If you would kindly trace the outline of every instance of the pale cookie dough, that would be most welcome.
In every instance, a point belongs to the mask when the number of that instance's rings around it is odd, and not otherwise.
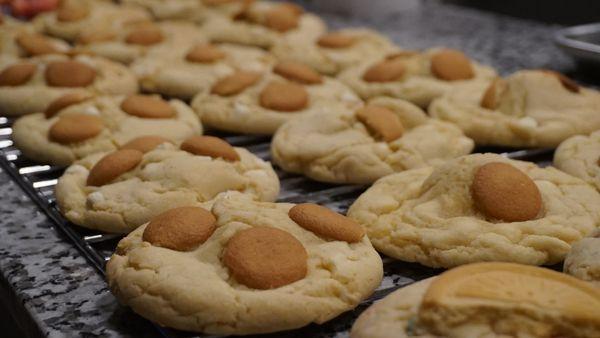
[[[583,181],[552,168],[539,168],[535,164],[507,159],[496,154],[475,154],[461,157],[439,166],[422,168],[386,176],[378,181],[357,199],[348,212],[348,216],[365,226],[372,242],[379,251],[394,258],[433,267],[450,267],[473,262],[486,261],[505,261],[535,265],[555,264],[563,260],[571,248],[571,244],[589,234],[600,225],[600,194]],[[541,212],[535,218],[528,221],[514,222],[490,221],[476,208],[471,192],[474,173],[483,165],[492,162],[507,163],[526,174],[536,185],[542,198]],[[498,205],[504,205],[511,201],[505,201]]]
[[[439,78],[434,75],[431,68],[432,60],[435,54],[445,49],[435,48],[420,53],[416,52],[404,51],[388,54],[387,58],[401,60],[404,65],[404,72],[399,78],[383,82],[368,82],[363,77],[370,68],[387,59],[383,58],[375,60],[370,60],[349,68],[339,74],[338,78],[348,85],[364,99],[380,96],[389,96],[407,100],[422,107],[427,107],[432,100],[442,95],[457,86],[467,83],[477,83],[493,79],[497,73],[490,67],[482,65],[470,59],[473,74],[472,78],[465,80],[458,80],[450,81]]]
[[[216,219],[216,229],[206,241],[191,251],[184,252],[158,247],[142,240],[146,225],[137,229],[120,242],[116,252],[107,265],[107,274],[110,287],[119,300],[141,315],[162,325],[184,330],[223,335],[238,335],[274,332],[302,327],[312,323],[323,323],[356,306],[373,292],[382,279],[382,261],[365,236],[357,243],[327,239],[301,227],[287,216],[292,204],[257,203],[234,196],[226,196],[215,203],[211,211]],[[270,289],[254,289],[237,282],[223,261],[222,256],[233,236],[245,230],[258,227],[275,228],[290,234],[304,247],[308,255],[306,276],[290,284]]]
[[[371,183],[384,176],[400,171],[442,163],[450,159],[470,153],[474,146],[473,142],[462,134],[460,130],[451,124],[429,119],[421,109],[406,101],[382,97],[369,100],[366,105],[380,106],[388,108],[398,116],[404,128],[404,132],[401,137],[388,143],[374,138],[363,123],[358,121],[353,111],[324,114],[316,114],[298,118],[283,125],[274,135],[271,150],[274,162],[286,171],[303,174],[318,181],[338,183]]]
[[[560,144],[554,154],[554,159],[553,164],[556,168],[574,176],[579,177],[593,186],[600,191],[600,132],[594,132],[588,136],[580,135],[571,137]]]
[[[223,53],[223,58],[210,62],[196,62],[188,60],[186,56],[195,48],[200,48],[203,44],[171,46],[160,47],[131,64],[132,71],[138,76],[141,87],[145,91],[176,97],[187,100],[192,99],[194,95],[202,91],[209,91],[217,80],[238,70],[262,72],[269,70],[274,65],[274,58],[267,52],[259,48],[255,47],[223,43],[209,45]]]
[[[129,0],[122,0],[121,3],[140,6],[150,11],[156,20],[164,20],[179,19],[190,20],[196,22],[203,22],[209,18],[215,16],[233,16],[243,9],[244,3],[248,0],[231,0],[227,1],[219,0]]]
[[[591,237],[585,238],[573,244],[571,250],[565,259],[564,266],[564,272],[583,280],[591,282],[598,287],[600,287],[600,232],[598,229]]]
[[[479,263],[452,269],[439,276],[420,281],[393,292],[367,309],[355,322],[350,333],[350,338],[467,338],[479,337],[502,338],[521,337],[536,338],[558,337],[589,338],[600,336],[600,291],[574,278],[549,269],[506,263]]]
[[[347,68],[372,59],[379,59],[387,54],[400,50],[388,38],[370,29],[364,28],[348,28],[318,36],[309,39],[301,35],[295,35],[281,39],[270,51],[280,60],[301,62],[306,64],[323,74],[334,75]],[[340,40],[345,39],[348,45],[344,44],[336,46],[336,38]],[[334,42],[329,42],[325,39],[331,36]]]
[[[322,78],[323,82],[319,84],[297,84],[305,89],[308,95],[308,105],[300,110],[292,111],[280,111],[263,107],[260,102],[261,92],[271,83],[289,83],[292,82],[273,72],[261,73],[261,79],[238,94],[227,96],[213,94],[210,88],[204,90],[198,93],[192,101],[191,106],[205,125],[217,129],[231,132],[251,134],[272,134],[284,123],[297,117],[313,113],[322,115],[333,114],[339,112],[352,111],[362,105],[362,101],[346,86],[335,79],[327,77]]]
[[[100,186],[88,186],[86,182],[90,170],[106,153],[93,154],[71,165],[59,180],[56,189],[57,202],[64,216],[73,223],[88,228],[117,233],[128,233],[163,211],[179,206],[198,206],[209,209],[218,197],[229,191],[239,191],[261,201],[275,201],[279,192],[279,181],[271,165],[242,148],[234,148],[241,160],[230,161],[197,155],[181,150],[175,145],[164,143],[153,150],[144,154],[141,163],[132,170],[121,175],[110,183]]]
[[[0,54],[2,58],[10,57],[17,58],[29,57],[46,54],[59,54],[69,52],[71,48],[68,43],[62,40],[50,37],[37,33],[35,29],[32,25],[24,24],[4,24],[0,26]]]
[[[76,11],[82,13],[67,20],[59,20],[60,7],[55,11],[40,14],[35,18],[33,22],[43,33],[72,42],[76,41],[80,34],[90,31],[106,31],[118,30],[132,23],[152,20],[151,16],[146,10],[130,6],[114,4],[110,2],[86,0],[70,0],[66,1],[62,1],[64,7],[76,7]]]
[[[27,63],[36,65],[35,73],[23,84],[11,86],[0,86],[0,111],[3,116],[16,116],[39,112],[44,110],[50,102],[65,94],[72,92],[85,92],[96,95],[126,95],[136,93],[138,89],[137,79],[131,71],[122,65],[102,58],[83,55],[76,56],[72,58],[62,55],[48,55],[13,61],[0,59],[0,71],[18,63]],[[67,87],[51,86],[46,82],[45,74],[48,64],[59,61],[66,61],[68,60],[77,61],[91,67],[95,73],[95,77],[89,85],[78,87]],[[75,78],[79,75],[71,73]]]
[[[326,31],[326,25],[320,18],[313,14],[309,13],[298,13],[297,25],[284,28],[276,29],[269,26],[270,21],[267,17],[271,11],[282,4],[280,3],[268,1],[257,1],[248,6],[241,14],[236,15],[237,18],[225,16],[213,16],[207,19],[202,27],[211,40],[217,42],[225,42],[250,45],[268,49],[284,38],[296,36],[300,36],[306,39],[312,39],[321,35]],[[277,18],[284,17],[275,12],[272,25],[279,25]],[[299,11],[297,8],[291,11]]]
[[[428,111],[433,116],[456,124],[479,145],[495,145],[517,147],[555,147],[571,136],[579,134],[587,134],[600,128],[600,94],[595,90],[579,87],[578,92],[573,92],[562,84],[559,77],[550,72],[535,70],[518,71],[505,79],[492,82],[498,84],[498,88],[495,92],[495,110],[482,107],[482,101],[491,84],[473,84],[458,88],[433,102]]]
[[[183,102],[176,100],[169,101],[169,105],[176,111],[176,116],[172,118],[144,118],[127,114],[120,106],[125,97],[121,96],[104,96],[88,100],[62,109],[55,116],[48,118],[42,113],[32,114],[18,119],[13,126],[13,138],[16,147],[20,149],[25,156],[40,163],[47,163],[55,165],[66,166],[77,160],[94,153],[111,151],[116,149],[136,137],[148,135],[154,135],[175,141],[181,141],[190,136],[202,133],[202,127],[192,110]],[[49,130],[61,117],[79,114],[85,114],[99,117],[103,125],[102,131],[98,135],[82,141],[66,144],[51,140],[49,136]]]
[[[132,24],[112,30],[106,29],[102,29],[100,32],[88,31],[89,35],[85,34],[80,35],[80,39],[74,49],[76,52],[87,53],[104,57],[121,63],[128,64],[152,52],[157,49],[170,50],[176,49],[181,45],[185,46],[196,43],[206,43],[207,39],[200,29],[193,24],[188,22],[167,21],[158,23],[149,23],[145,22],[136,24]],[[141,40],[137,42],[133,36],[136,32],[141,35],[144,30],[148,34],[156,35],[156,37],[137,37]],[[94,34],[100,35],[98,41],[94,41]],[[89,37],[90,41],[86,41],[86,35]],[[147,39],[147,42],[141,39]]]

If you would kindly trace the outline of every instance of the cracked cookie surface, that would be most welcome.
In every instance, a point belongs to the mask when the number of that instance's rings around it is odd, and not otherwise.
[[[556,168],[569,174],[580,178],[587,182],[600,191],[600,132],[595,132],[587,136],[582,135],[574,136],[561,143],[554,153],[554,157],[553,164]]]
[[[591,133],[600,127],[600,116],[596,113],[600,107],[600,93],[595,90],[581,87],[570,88],[561,81],[562,75],[548,71],[524,70],[515,73],[504,79],[498,79],[485,85],[473,84],[458,87],[433,102],[429,108],[429,113],[434,117],[456,124],[479,145],[492,145],[516,147],[556,147],[564,140],[574,135]]]
[[[398,117],[404,129],[402,136],[390,142],[385,142],[374,137],[363,123],[359,121],[352,110],[336,113],[314,114],[296,119],[285,124],[275,134],[271,147],[274,162],[286,171],[303,174],[315,180],[338,183],[371,183],[381,177],[395,172],[437,164],[456,157],[470,153],[473,148],[473,142],[462,134],[454,125],[429,119],[421,109],[406,101],[389,98],[376,98],[367,102],[367,106],[378,106],[388,108]]]
[[[273,332],[301,327],[313,323],[323,323],[354,307],[378,286],[382,277],[382,261],[365,236],[359,242],[353,243],[325,239],[299,226],[288,217],[288,211],[294,204],[253,202],[231,194],[215,202],[212,211],[217,220],[216,229],[209,239],[190,252],[181,252],[153,246],[141,239],[146,225],[137,229],[121,241],[107,268],[109,283],[114,294],[123,302],[145,317],[161,324],[176,328],[213,334],[245,334]],[[290,233],[305,249],[308,256],[306,277],[281,287],[262,290],[250,288],[237,282],[221,259],[230,238],[245,230],[259,227],[270,227]]]
[[[426,167],[386,176],[378,181],[357,199],[348,212],[348,216],[365,226],[372,243],[379,251],[397,259],[414,262],[433,267],[450,267],[478,261],[504,261],[535,265],[555,264],[563,260],[574,242],[584,237],[600,226],[600,213],[596,206],[600,201],[600,194],[583,181],[552,168],[539,168],[534,164],[511,160],[492,154],[475,154],[461,157],[436,167]],[[483,165],[492,162],[502,162],[512,165],[531,178],[541,193],[542,201],[542,210],[535,219],[519,222],[488,221],[476,207],[471,194],[474,172]]]
[[[173,144],[163,143],[153,150],[144,154],[140,163],[134,168],[108,183],[101,186],[90,186],[87,181],[92,168],[106,153],[94,154],[80,160],[68,168],[58,182],[56,189],[57,202],[64,216],[75,224],[108,232],[128,233],[161,212],[178,206],[198,206],[210,209],[215,200],[221,195],[230,191],[237,191],[250,195],[254,200],[275,201],[279,192],[279,181],[271,165],[242,148],[234,148],[240,160],[230,161],[219,158],[197,155],[181,150]]]
[[[202,133],[202,127],[190,107],[178,100],[170,100],[166,106],[173,109],[174,116],[169,118],[146,118],[132,115],[125,112],[121,106],[126,97],[122,96],[103,96],[95,98],[90,98],[81,102],[68,106],[58,111],[54,116],[47,118],[44,113],[32,114],[18,119],[13,126],[13,139],[17,148],[21,150],[25,156],[38,162],[64,166],[93,153],[112,151],[138,136],[151,135],[160,136],[173,141],[180,141],[192,135]],[[94,136],[77,141],[68,143],[55,141],[49,136],[49,132],[58,121],[65,117],[81,115],[95,117],[101,121],[101,131]]]
[[[564,272],[582,280],[591,282],[600,288],[600,230],[597,230],[589,237],[584,238],[573,244],[571,250],[565,259],[563,270]]]

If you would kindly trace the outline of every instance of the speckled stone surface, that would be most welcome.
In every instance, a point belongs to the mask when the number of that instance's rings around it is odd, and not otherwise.
[[[19,321],[28,326],[28,333],[33,335],[39,333],[52,337],[72,337],[76,336],[93,337],[153,337],[157,333],[149,323],[120,306],[108,290],[103,278],[59,232],[53,228],[50,221],[9,177],[5,172],[0,172],[0,195],[3,196],[0,206],[0,280],[9,287],[1,297],[12,302],[11,306]],[[25,311],[20,311],[19,306],[23,306]],[[39,331],[31,325],[37,324]],[[26,315],[30,318],[21,318]]]
[[[101,275],[85,261],[73,245],[54,228],[50,222],[9,178],[6,173],[0,172],[0,194],[3,200],[0,207],[0,297],[14,309],[15,316],[30,329],[32,335],[40,334],[52,337],[152,337],[158,335],[150,324],[117,303],[110,293]],[[490,13],[424,0],[405,11],[383,10],[381,15],[372,15],[367,19],[327,14],[323,15],[332,28],[365,25],[378,29],[404,47],[417,49],[438,46],[454,47],[465,51],[474,58],[497,68],[504,75],[522,68],[548,68],[562,71],[580,80],[585,78],[581,71],[577,71],[572,61],[553,45],[552,34],[559,27],[495,15]],[[304,329],[300,333],[277,335],[285,337],[301,336],[336,329],[348,329],[348,324],[341,328],[332,323],[319,328]],[[383,286],[406,283],[411,280],[393,281],[387,279]],[[413,268],[409,264],[400,271],[406,275]],[[353,318],[360,310],[343,316]],[[304,1],[308,7],[314,6],[314,1]],[[334,336],[345,337],[348,332],[342,332]]]

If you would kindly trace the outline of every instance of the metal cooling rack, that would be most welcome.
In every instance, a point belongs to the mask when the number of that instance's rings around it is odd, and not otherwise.
[[[14,147],[11,139],[13,118],[0,117],[0,165],[55,224],[55,228],[62,232],[77,248],[86,259],[103,275],[105,265],[122,235],[107,234],[82,228],[71,223],[61,216],[55,202],[54,189],[58,178],[62,175],[64,168],[37,163],[22,156],[20,151]],[[281,333],[265,335],[261,337],[340,337],[347,333],[357,316],[372,303],[399,288],[416,281],[438,274],[442,270],[429,268],[416,264],[401,262],[383,256],[384,268],[384,278],[380,286],[371,297],[364,301],[354,310],[343,314],[331,321],[322,325],[313,324],[301,329]],[[276,168],[281,183],[280,202],[289,202],[293,203],[308,202],[318,203],[344,214],[352,203],[367,187],[352,185],[335,185],[315,182],[298,175],[286,173]],[[246,136],[218,134],[234,146],[244,147],[264,160],[270,161],[270,138],[265,136]],[[540,149],[511,151],[499,148],[481,148],[477,152],[495,152],[514,159],[529,160],[545,166],[551,162],[552,149]],[[167,329],[155,325],[157,331],[165,337],[192,337],[194,334]]]

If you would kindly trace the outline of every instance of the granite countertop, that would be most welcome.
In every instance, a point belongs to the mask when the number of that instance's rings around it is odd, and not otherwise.
[[[0,299],[30,336],[128,337],[133,336],[152,337],[158,335],[151,324],[118,304],[115,298],[111,295],[103,278],[80,254],[74,246],[53,227],[51,222],[4,172],[0,172],[0,193],[3,197],[0,212]],[[586,80],[570,59],[564,55],[553,45],[552,34],[558,27],[520,19],[516,19],[429,0],[397,13],[387,9],[384,14],[372,16],[366,19],[330,14],[323,15],[332,28],[365,25],[378,29],[405,48],[418,49],[433,46],[445,46],[461,49],[477,60],[497,67],[501,73],[506,74],[522,68],[547,68],[562,71],[580,80]],[[314,5],[314,1],[305,1],[309,9]]]

